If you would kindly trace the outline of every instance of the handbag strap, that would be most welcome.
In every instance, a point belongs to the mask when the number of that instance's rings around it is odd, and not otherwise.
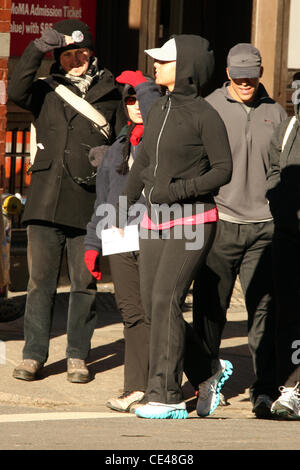
[[[110,133],[110,126],[106,118],[89,103],[85,100],[74,93],[65,86],[59,83],[51,77],[39,79],[46,81],[48,85],[52,87],[57,94],[75,110],[90,121],[102,133],[106,139],[109,139]],[[98,171],[95,171],[89,176],[85,178],[77,177],[73,177],[65,161],[64,162],[64,168],[76,184],[85,184],[89,185],[94,179]],[[36,132],[35,127],[32,123],[31,129],[30,150],[31,159],[31,164],[33,164],[37,149],[36,140]]]
[[[106,139],[109,139],[110,131],[110,126],[106,118],[89,103],[84,99],[80,97],[69,89],[64,85],[59,83],[50,76],[50,77],[44,79],[64,101],[68,103],[72,108],[92,122],[97,129],[104,135]]]

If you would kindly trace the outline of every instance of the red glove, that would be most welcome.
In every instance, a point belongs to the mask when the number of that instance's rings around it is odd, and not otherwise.
[[[134,88],[138,85],[142,83],[147,82],[147,79],[146,79],[141,71],[135,71],[137,72],[131,71],[123,71],[116,79],[117,83],[127,84],[131,85]]]
[[[85,252],[84,259],[85,263],[89,272],[98,280],[102,279],[101,278],[101,274],[98,260],[97,259],[99,254],[98,251],[94,250],[88,250]]]

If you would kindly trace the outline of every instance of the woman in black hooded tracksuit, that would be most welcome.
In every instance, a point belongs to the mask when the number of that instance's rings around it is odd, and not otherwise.
[[[200,96],[201,88],[210,77],[214,67],[214,59],[207,40],[195,35],[180,35],[167,42],[162,48],[145,51],[155,59],[154,65],[156,83],[168,87],[167,94],[155,102],[149,113],[140,150],[130,172],[125,191],[128,207],[137,202],[143,190],[146,198],[147,211],[141,225],[140,258],[141,294],[146,315],[151,323],[150,346],[150,366],[147,393],[148,403],[135,411],[137,416],[147,418],[186,418],[187,414],[181,387],[183,369],[185,361],[185,372],[194,386],[212,375],[208,358],[202,355],[191,334],[185,341],[186,325],[182,316],[182,307],[189,287],[199,266],[204,260],[213,240],[218,215],[213,196],[219,187],[229,182],[232,169],[231,153],[224,124],[216,111]]]

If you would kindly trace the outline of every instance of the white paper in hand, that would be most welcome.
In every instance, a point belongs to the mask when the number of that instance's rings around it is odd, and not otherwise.
[[[122,236],[117,228],[113,228],[102,230],[101,234],[102,244],[102,256],[126,252],[137,251],[139,250],[139,236],[138,225],[133,225],[131,226],[126,226],[124,230],[124,236]]]

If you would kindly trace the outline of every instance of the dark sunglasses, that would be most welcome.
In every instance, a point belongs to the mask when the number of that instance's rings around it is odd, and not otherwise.
[[[137,99],[135,96],[129,96],[125,98],[125,104],[128,105],[134,105],[136,103]]]

